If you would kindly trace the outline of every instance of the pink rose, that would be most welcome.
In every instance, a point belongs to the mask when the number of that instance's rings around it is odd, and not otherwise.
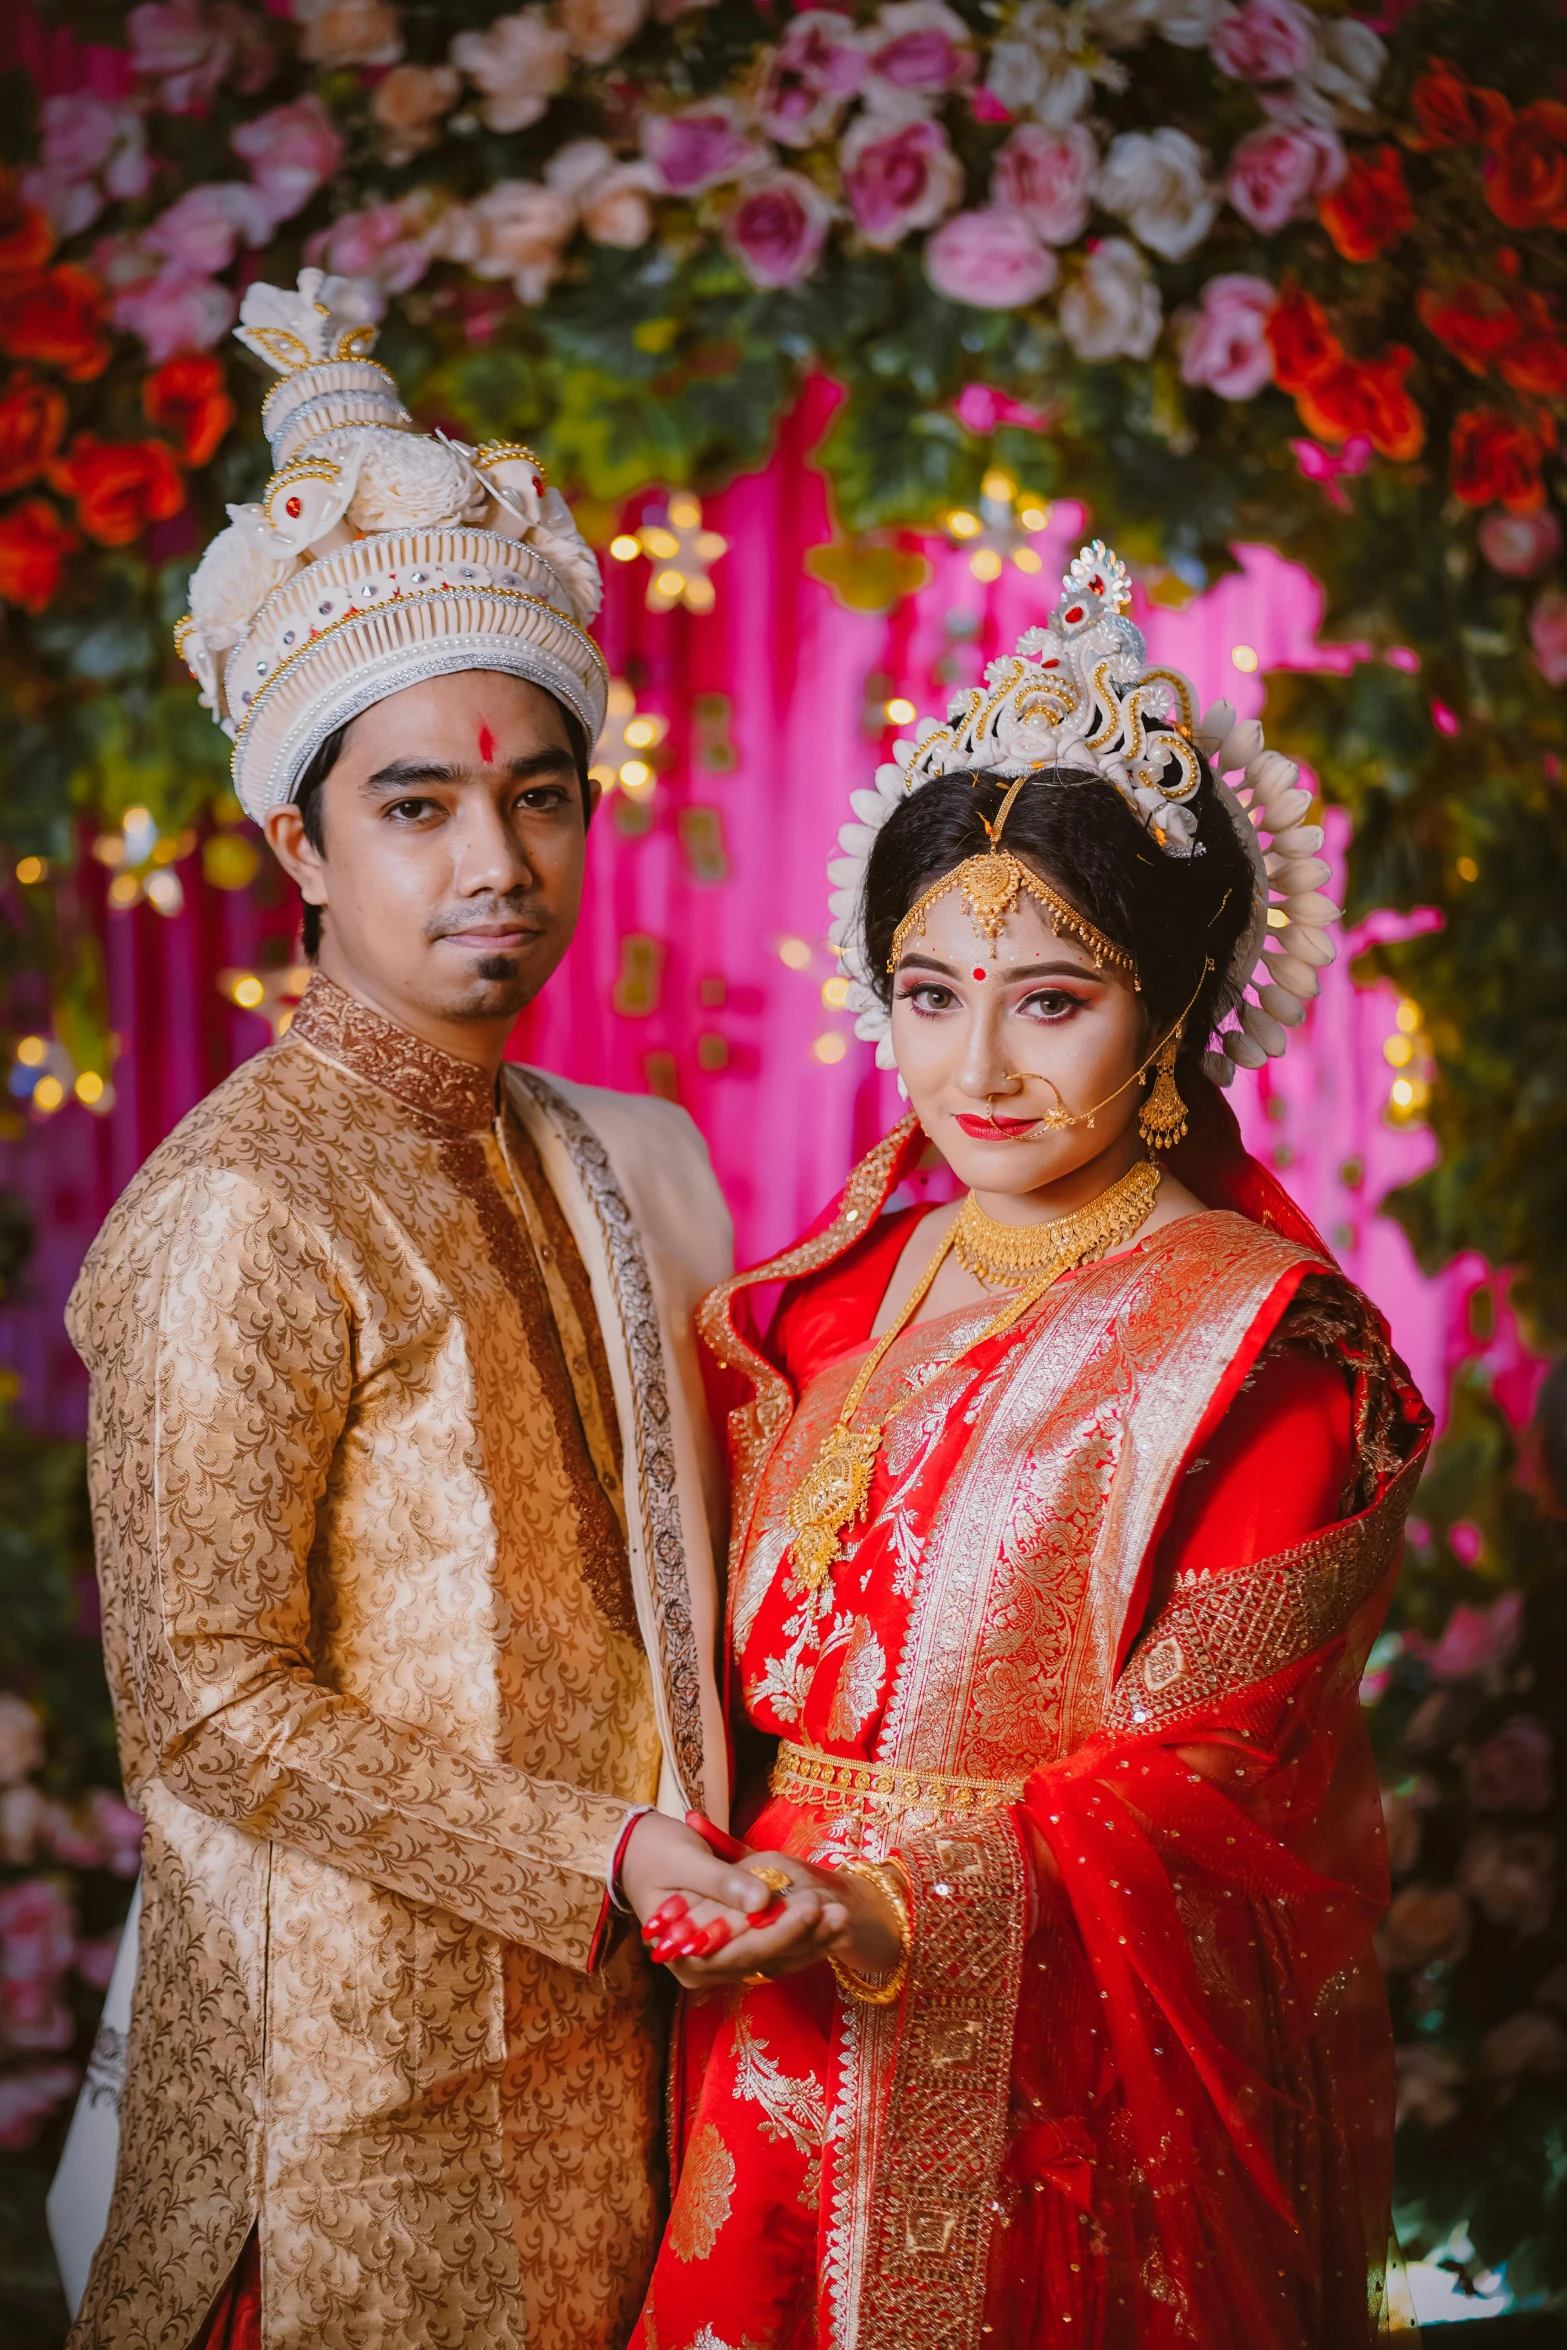
[[[1220,69],[1230,77],[1255,83],[1292,79],[1305,73],[1316,55],[1315,26],[1310,12],[1295,0],[1245,0],[1245,4],[1220,20],[1209,41],[1210,52]]]
[[[1553,1739],[1545,1723],[1531,1714],[1511,1717],[1469,1758],[1465,1766],[1465,1787],[1471,1802],[1478,1810],[1537,1813],[1548,1808],[1553,1800]]]
[[[567,28],[552,21],[543,8],[535,6],[494,20],[488,29],[461,31],[451,43],[450,57],[484,92],[480,110],[489,129],[505,132],[523,129],[543,117],[551,97],[566,84],[571,60]]]
[[[1555,688],[1567,683],[1567,594],[1558,589],[1550,589],[1538,596],[1529,616],[1529,629],[1535,660],[1547,683]]]
[[[1457,2116],[1462,2104],[1456,2093],[1465,2076],[1460,2061],[1437,2049],[1415,2043],[1395,2049],[1396,2085],[1396,2125],[1400,2127],[1407,2118],[1416,2118],[1428,2129],[1438,2128]]]
[[[35,1708],[16,1692],[4,1691],[0,1693],[0,1786],[17,1785],[31,1777],[41,1766],[45,1758],[45,1741],[42,1721]]]
[[[1439,1961],[1454,1964],[1465,1955],[1472,1929],[1463,1895],[1452,1886],[1410,1885],[1395,1896],[1375,1938],[1378,1955],[1387,1972],[1406,1972]]]
[[[104,208],[105,195],[93,179],[77,180],[43,167],[32,167],[20,172],[18,183],[23,199],[47,215],[61,240],[76,236],[92,225]]]
[[[1493,1924],[1511,1926],[1520,1940],[1544,1929],[1555,1907],[1558,1867],[1556,1840],[1547,1830],[1533,1828],[1505,1829],[1493,1826],[1481,1829],[1463,1846],[1457,1880]]]
[[[642,126],[643,152],[659,173],[664,187],[672,194],[689,196],[738,177],[770,160],[768,149],[747,136],[740,125],[734,101],[718,98],[673,114],[645,116]]]
[[[60,1886],[49,1878],[32,1878],[12,1886],[0,1896],[0,1982],[18,1984],[53,1983],[69,1969],[76,1922],[71,1902]]]
[[[151,166],[146,154],[142,117],[134,107],[115,104],[86,91],[46,99],[40,113],[42,163],[47,170],[78,180],[120,164],[127,152],[137,159],[130,173],[136,185],[118,184],[109,193],[126,198],[143,192],[150,178]]]
[[[271,202],[274,221],[281,222],[301,210],[339,166],[343,153],[343,139],[319,98],[313,94],[272,109],[236,129],[230,138],[233,149],[250,168],[255,184]]]
[[[202,111],[225,78],[243,93],[262,88],[273,70],[273,54],[265,32],[251,12],[235,0],[220,0],[209,8],[199,0],[149,0],[129,13],[132,70],[161,81],[160,100],[166,111],[182,115]]]
[[[143,1817],[110,1789],[94,1788],[89,1793],[88,1801],[91,1818],[102,1848],[103,1862],[114,1875],[123,1878],[134,1877],[139,1867],[143,1828]]]
[[[32,2053],[55,2052],[69,2049],[75,2036],[74,2017],[59,1992],[57,1981],[15,1982],[0,1980],[0,2047]]]
[[[1526,2073],[1552,2074],[1567,2068],[1567,2032],[1555,2017],[1535,2009],[1524,2009],[1487,2032],[1481,2044],[1481,2069],[1492,2078],[1509,2080]]]
[[[1561,530],[1554,512],[1548,505],[1531,514],[1512,514],[1500,509],[1488,513],[1480,523],[1478,537],[1482,554],[1493,569],[1506,577],[1527,578],[1535,576],[1557,555],[1561,545]]]
[[[1200,309],[1188,314],[1181,369],[1185,382],[1210,388],[1227,400],[1238,401],[1252,398],[1272,376],[1272,355],[1264,330],[1276,302],[1276,291],[1266,280],[1243,274],[1225,274],[1211,278],[1203,288]]]
[[[648,240],[653,222],[651,198],[659,186],[657,174],[645,160],[620,162],[605,142],[589,139],[570,142],[556,152],[546,169],[547,185],[576,205],[581,228],[592,242],[623,250],[636,250]]]
[[[79,2076],[75,2066],[58,2062],[0,2076],[0,2149],[23,2150],[32,2144],[44,2122],[76,2089]]]
[[[1021,213],[1000,206],[957,213],[932,235],[925,248],[925,270],[932,285],[950,300],[988,309],[1017,309],[1036,299],[1056,282],[1057,260]]]
[[[880,10],[868,33],[871,44],[866,98],[874,108],[905,116],[924,102],[961,86],[972,78],[975,65],[970,32],[963,20],[937,0],[892,0]]]
[[[867,69],[864,42],[848,20],[834,11],[809,9],[795,16],[768,63],[759,98],[758,115],[769,135],[781,144],[799,149],[830,132],[846,102],[859,92]]]
[[[171,264],[159,273],[142,278],[115,295],[110,312],[115,325],[140,337],[150,361],[157,365],[180,352],[207,349],[220,342],[237,316],[237,298],[226,285]]]
[[[1509,1591],[1486,1609],[1462,1603],[1455,1607],[1440,1637],[1434,1641],[1414,1632],[1405,1633],[1405,1650],[1425,1662],[1434,1681],[1446,1684],[1481,1675],[1507,1663],[1522,1632],[1523,1597],[1519,1591]]]
[[[890,128],[885,119],[865,112],[851,125],[840,150],[843,181],[856,224],[867,243],[880,250],[896,246],[910,230],[934,225],[956,203],[962,194],[963,173],[940,124],[920,119]]]
[[[142,241],[146,248],[193,275],[214,275],[230,266],[241,243],[254,248],[266,244],[273,232],[275,214],[259,187],[242,182],[200,184],[188,190],[144,232]]]
[[[1093,136],[1080,122],[1056,133],[1035,125],[1022,125],[1010,135],[996,156],[990,191],[992,202],[1022,214],[1041,241],[1054,245],[1068,244],[1080,234],[1088,220],[1099,159]]]
[[[726,243],[756,285],[770,289],[798,283],[811,273],[821,252],[833,208],[817,187],[802,174],[783,169],[749,184],[726,218],[724,232]]]
[[[424,276],[432,258],[425,236],[426,225],[422,204],[405,201],[384,203],[341,216],[330,228],[308,240],[307,259],[334,274],[361,280],[370,290],[370,306],[376,319],[384,314],[387,296],[408,290]]]
[[[1279,123],[1261,126],[1237,144],[1230,161],[1226,190],[1231,205],[1258,231],[1267,235],[1312,211],[1319,196],[1339,183],[1348,165],[1339,135],[1330,128],[1303,124]]]

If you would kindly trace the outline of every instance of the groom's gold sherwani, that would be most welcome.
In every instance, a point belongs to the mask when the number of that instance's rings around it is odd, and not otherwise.
[[[254,2224],[260,2227],[269,2350],[612,2350],[634,2317],[655,2239],[660,2035],[646,1960],[610,1910],[606,1878],[633,1804],[717,1801],[723,1763],[712,1682],[711,1471],[685,1318],[722,1266],[728,1224],[695,1130],[669,1107],[509,1072],[498,1109],[488,1081],[316,978],[286,1038],[236,1072],[155,1154],[111,1214],[71,1300],[70,1330],[92,1373],[91,1463],[107,1651],[128,1790],[147,1815],[143,1911],[112,2207],[73,2340],[99,2350],[187,2344]]]

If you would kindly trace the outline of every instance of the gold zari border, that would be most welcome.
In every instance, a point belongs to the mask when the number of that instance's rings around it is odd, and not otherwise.
[[[854,1812],[879,1819],[897,1818],[911,1812],[935,1813],[957,1822],[968,1814],[982,1814],[1021,1800],[1025,1779],[979,1779],[858,1762],[783,1741],[770,1780],[771,1793],[788,1801],[833,1812]]]

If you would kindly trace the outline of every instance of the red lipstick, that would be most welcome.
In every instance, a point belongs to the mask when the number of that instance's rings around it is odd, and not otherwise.
[[[1018,1119],[999,1117],[993,1120],[985,1115],[959,1115],[954,1121],[965,1134],[975,1139],[1004,1139],[1015,1138],[1032,1132],[1039,1123],[1038,1118]]]

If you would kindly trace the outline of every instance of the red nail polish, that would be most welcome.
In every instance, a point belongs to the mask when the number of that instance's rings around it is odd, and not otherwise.
[[[777,1897],[763,1910],[749,1915],[747,1923],[750,1930],[760,1930],[771,1926],[779,1921],[783,1914],[786,1905],[783,1897]]]
[[[711,1956],[725,1947],[732,1937],[730,1927],[722,1918],[711,1921],[701,1938],[697,1954],[703,1956]]]

